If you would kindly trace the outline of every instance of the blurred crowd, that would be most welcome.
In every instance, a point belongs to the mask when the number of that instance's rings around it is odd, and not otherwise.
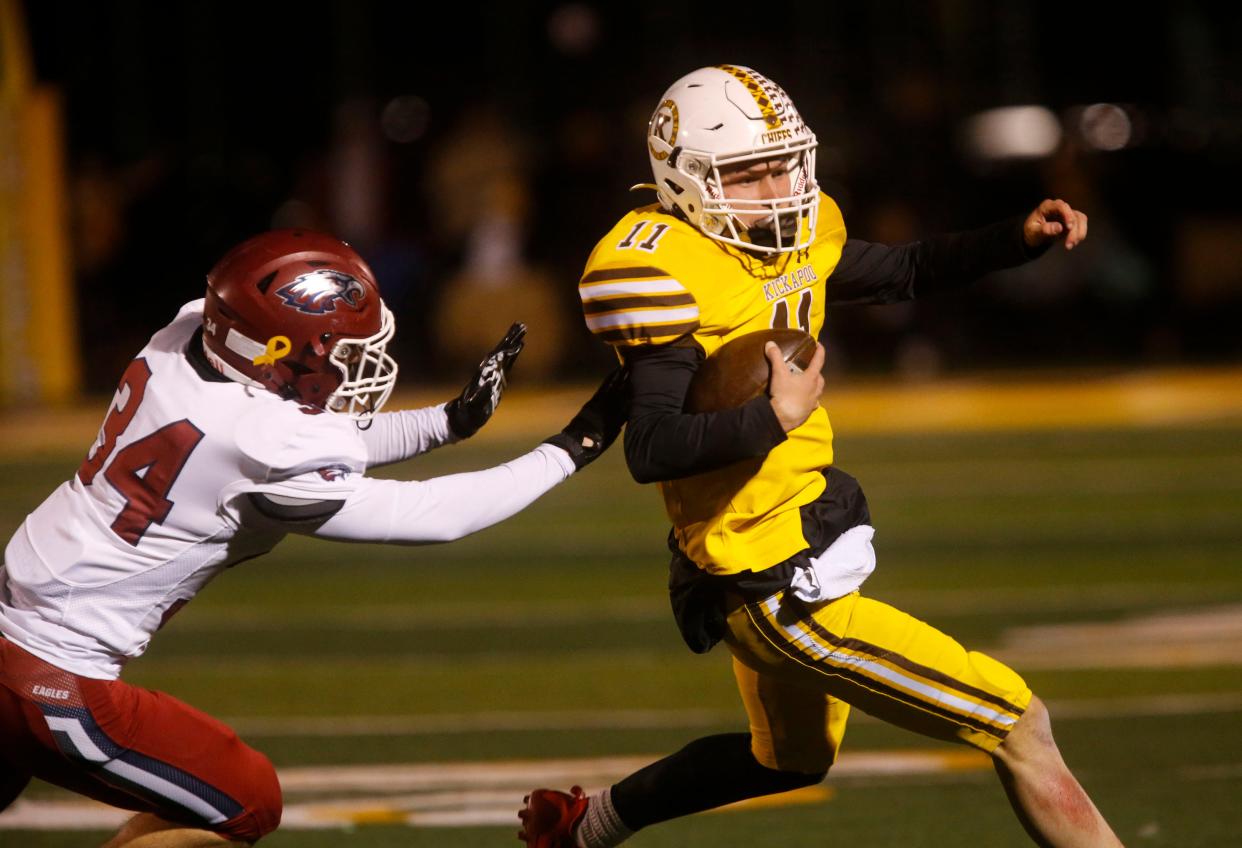
[[[87,390],[109,392],[127,357],[185,301],[200,295],[205,273],[225,248],[255,232],[277,226],[316,226],[348,240],[369,260],[398,319],[397,354],[409,381],[452,382],[516,319],[532,327],[522,368],[528,380],[574,379],[604,368],[610,354],[592,341],[580,319],[574,285],[593,243],[629,208],[654,198],[629,186],[650,179],[643,139],[648,117],[668,83],[699,65],[732,62],[754,67],[785,86],[820,139],[819,180],[842,207],[852,237],[893,244],[1025,213],[1044,196],[1065,197],[1091,216],[1090,239],[1082,247],[987,281],[966,293],[893,308],[843,308],[828,316],[829,366],[837,374],[897,374],[913,379],[962,370],[1238,360],[1242,300],[1242,207],[1232,186],[1242,184],[1242,17],[1237,8],[1185,2],[1116,21],[1108,9],[1054,8],[1028,0],[792,4],[775,16],[713,4],[500,3],[443,9],[432,19],[416,5],[315,0],[294,4],[112,2],[89,4],[44,0],[25,4],[38,75],[62,90],[67,125],[74,259]],[[1055,117],[1057,135],[1044,152],[1011,155],[981,152],[966,132],[973,116],[1027,103]]]

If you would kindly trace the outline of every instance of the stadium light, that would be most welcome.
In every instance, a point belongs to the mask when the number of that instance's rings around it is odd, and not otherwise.
[[[1046,157],[1055,151],[1062,138],[1062,126],[1056,115],[1046,107],[1034,105],[995,108],[982,112],[968,119],[964,126],[964,138],[967,151],[976,158],[984,160],[1031,159]]]

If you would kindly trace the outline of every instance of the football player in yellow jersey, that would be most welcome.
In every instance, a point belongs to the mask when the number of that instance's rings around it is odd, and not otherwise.
[[[1087,217],[1061,200],[1045,200],[1026,217],[895,247],[848,239],[840,211],[815,183],[815,138],[782,88],[749,68],[725,65],[695,70],[668,89],[651,119],[647,140],[658,203],[632,211],[601,240],[589,258],[579,287],[586,322],[630,367],[631,395],[625,441],[627,463],[638,482],[658,482],[672,523],[670,591],[681,635],[696,653],[725,641],[750,724],[749,732],[706,737],[591,796],[538,788],[527,798],[520,835],[531,848],[609,848],[651,824],[733,802],[819,783],[835,761],[851,705],[902,728],[988,751],[1019,820],[1038,845],[1117,846],[1119,841],[1064,763],[1053,740],[1047,711],[1016,672],[984,654],[968,650],[933,627],[859,592],[875,564],[869,510],[858,481],[833,465],[831,425],[821,406],[823,347],[805,373],[790,373],[771,344],[769,392],[736,409],[696,415],[682,412],[687,387],[700,362],[731,338],[763,328],[796,326],[819,336],[828,303],[894,303],[964,284],[985,273],[1032,260],[1058,241],[1070,250],[1087,235]]]

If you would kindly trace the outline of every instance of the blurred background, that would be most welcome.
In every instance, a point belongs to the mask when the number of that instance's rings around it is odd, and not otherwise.
[[[272,226],[314,225],[351,240],[374,267],[397,319],[404,406],[447,398],[514,318],[532,327],[502,413],[471,441],[379,472],[404,478],[453,473],[506,461],[562,426],[612,359],[580,317],[575,284],[592,246],[627,210],[652,198],[627,189],[650,178],[642,136],[664,88],[694,67],[725,62],[748,64],[784,85],[820,138],[819,177],[857,238],[893,243],[1027,213],[1044,196],[1063,197],[1091,215],[1089,241],[953,295],[895,307],[834,309],[828,316],[829,391],[837,460],[867,486],[882,561],[867,590],[1016,667],[1051,706],[1064,754],[1128,846],[1204,848],[1239,844],[1242,786],[1242,726],[1242,202],[1242,5],[1199,2],[1136,5],[989,0],[772,4],[548,2],[425,4],[344,0],[179,2],[0,0],[0,540],[79,465],[125,364],[182,303],[202,295],[206,271],[233,243]],[[276,762],[288,801],[278,847],[470,848],[511,843],[517,800],[536,783],[601,785],[694,737],[745,727],[724,651],[691,656],[667,614],[665,520],[656,493],[634,484],[617,449],[512,520],[446,547],[332,546],[297,537],[204,591],[125,673],[129,682],[169,692],[226,721]],[[857,716],[830,783],[780,806],[689,819],[638,835],[643,848],[785,844],[826,832],[845,844],[1017,846],[1028,844],[994,784],[989,763]],[[0,844],[47,848],[99,843],[75,828],[109,830],[122,816],[37,783],[0,818]]]
[[[1242,6],[1201,2],[1161,3],[1141,13],[1117,4],[1051,5],[1030,0],[782,4],[777,10],[717,3],[491,2],[437,6],[340,0],[289,3],[3,0],[3,107],[0,123],[0,259],[6,272],[0,356],[5,404],[110,393],[127,359],[186,301],[201,295],[206,270],[233,243],[265,228],[294,225],[324,228],[352,242],[373,266],[398,320],[398,351],[406,383],[455,383],[513,319],[528,321],[532,340],[522,367],[528,382],[587,379],[607,366],[610,353],[591,339],[578,314],[575,284],[592,245],[631,207],[654,199],[627,189],[650,178],[642,136],[650,113],[667,85],[696,66],[726,62],[751,65],[785,86],[820,139],[819,179],[843,208],[851,236],[891,244],[1024,213],[1045,196],[1063,197],[1090,215],[1090,238],[1082,248],[994,278],[964,294],[896,307],[839,309],[828,317],[830,368],[835,375],[893,375],[914,380],[973,370],[1238,362],[1242,295]]]

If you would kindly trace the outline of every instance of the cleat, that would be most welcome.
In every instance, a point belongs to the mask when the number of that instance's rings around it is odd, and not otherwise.
[[[579,786],[572,786],[570,793],[547,789],[536,789],[524,798],[526,807],[518,813],[523,826],[519,836],[529,848],[575,848],[574,833],[588,806],[588,800]]]

